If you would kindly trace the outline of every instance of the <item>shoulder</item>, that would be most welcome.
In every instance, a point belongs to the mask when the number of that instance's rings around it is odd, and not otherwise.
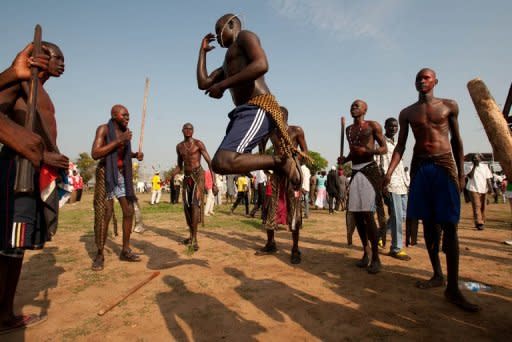
[[[259,41],[259,37],[253,32],[248,30],[241,30],[237,37],[237,41],[239,41],[250,40],[255,39]]]
[[[198,139],[194,139],[194,143],[198,146],[200,147],[204,147],[205,146],[203,142],[202,141]]]
[[[375,130],[382,130],[382,127],[378,122],[369,120],[366,122],[368,122],[370,127]]]
[[[108,125],[106,124],[102,124],[97,127],[96,133],[99,134],[106,134],[108,131]]]
[[[442,104],[450,109],[450,111],[459,113],[458,112],[458,104],[455,100],[451,99],[439,99],[442,103]]]

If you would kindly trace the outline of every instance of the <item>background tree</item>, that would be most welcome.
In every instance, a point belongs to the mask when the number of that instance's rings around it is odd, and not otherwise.
[[[310,169],[312,175],[317,173],[319,171],[324,170],[326,169],[328,165],[328,161],[324,158],[321,155],[321,154],[315,151],[309,150],[308,153],[313,162],[311,165],[307,165]]]
[[[75,163],[83,179],[84,184],[88,184],[89,181],[93,178],[94,172],[97,162],[94,160],[92,158],[88,153],[84,152],[83,152],[79,154],[79,158],[77,159]]]

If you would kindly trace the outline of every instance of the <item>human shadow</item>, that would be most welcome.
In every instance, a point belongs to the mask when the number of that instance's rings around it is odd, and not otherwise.
[[[257,322],[245,319],[236,312],[228,308],[224,304],[214,297],[188,289],[183,280],[171,275],[167,275],[163,277],[163,282],[171,289],[167,292],[161,292],[156,295],[156,300],[167,325],[167,328],[175,341],[217,341],[221,340],[244,341],[256,341],[256,336],[266,330]]]
[[[59,251],[58,247],[51,246],[42,250],[42,252],[32,255],[23,265],[19,283],[17,291],[22,298],[24,304],[28,304],[36,307],[40,310],[38,314],[41,316],[47,316],[51,304],[51,300],[49,294],[49,290],[57,287],[59,276],[65,271],[63,267],[57,265],[57,259],[55,255]],[[25,341],[25,330],[23,329],[1,337],[6,341]],[[42,298],[38,298],[42,295]]]

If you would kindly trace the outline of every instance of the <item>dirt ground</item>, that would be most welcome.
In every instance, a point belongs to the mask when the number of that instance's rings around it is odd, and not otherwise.
[[[417,246],[408,248],[412,261],[399,261],[386,255],[387,250],[381,250],[382,272],[376,276],[354,266],[362,252],[358,235],[354,234],[354,246],[347,246],[344,214],[329,215],[325,210],[313,210],[301,234],[302,264],[290,265],[291,235],[285,230],[277,232],[279,253],[269,256],[255,256],[254,251],[263,245],[265,236],[259,220],[244,217],[241,206],[233,216],[227,215],[229,206],[216,207],[216,216],[206,218],[206,227],[200,227],[200,250],[190,256],[179,242],[188,234],[181,206],[164,203],[150,207],[148,194],[140,196],[147,230],[144,234],[132,234],[133,249],[142,254],[142,263],[119,262],[121,237],[112,238],[107,242],[105,270],[93,273],[90,268],[95,249],[93,227],[92,194],[86,194],[81,203],[63,207],[58,235],[44,250],[27,252],[16,300],[16,311],[26,313],[48,313],[48,321],[35,327],[0,337],[1,341],[171,341],[239,341],[260,340],[264,341],[414,340],[447,340],[461,339],[507,341],[512,340],[512,247],[503,244],[503,240],[512,238],[511,215],[508,204],[491,204],[488,208],[488,221],[484,231],[473,229],[470,205],[465,204],[459,229],[461,254],[460,261],[460,279],[488,284],[492,289],[486,292],[464,291],[468,298],[482,306],[481,313],[465,313],[445,301],[442,288],[421,290],[414,287],[415,281],[431,277],[431,268],[422,238]],[[101,308],[155,271],[161,274],[103,317],[96,315]],[[442,255],[443,270],[447,268]]]

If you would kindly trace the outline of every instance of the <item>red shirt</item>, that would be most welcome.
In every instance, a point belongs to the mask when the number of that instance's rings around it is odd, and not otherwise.
[[[213,189],[213,183],[212,174],[210,170],[206,170],[208,171],[205,171],[205,187],[208,191],[209,190]]]

